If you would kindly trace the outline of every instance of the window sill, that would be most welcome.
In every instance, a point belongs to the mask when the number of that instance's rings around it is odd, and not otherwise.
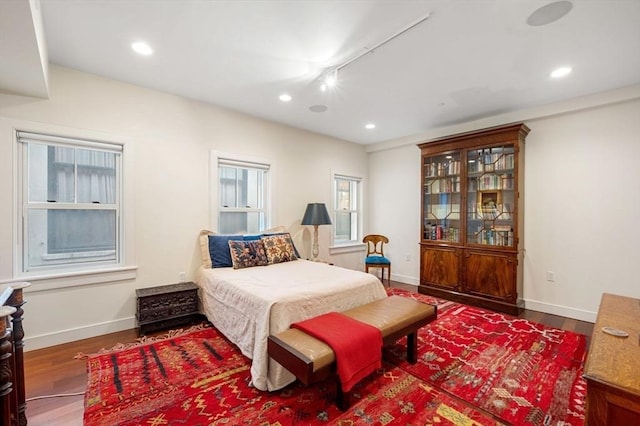
[[[33,285],[24,290],[27,292],[34,292],[87,285],[129,280],[134,280],[137,276],[137,266],[129,266],[92,271],[83,271],[35,276],[31,276],[27,275],[18,277],[13,280],[0,282],[0,284],[16,282],[17,281],[28,281]]]
[[[348,243],[344,244],[336,245],[329,247],[329,251],[330,255],[347,253],[356,252],[364,252],[366,249],[366,245],[362,243]]]

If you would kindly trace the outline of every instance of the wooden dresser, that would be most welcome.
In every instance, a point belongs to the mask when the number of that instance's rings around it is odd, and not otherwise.
[[[584,371],[584,377],[587,382],[587,405],[586,422],[587,426],[622,425],[640,425],[640,299],[604,293],[602,297]],[[603,332],[605,326],[628,333],[628,337],[619,337]]]
[[[31,285],[27,282],[17,282],[6,285],[0,285],[0,426],[27,426],[26,411],[24,361],[24,330],[22,324],[24,311],[22,307],[26,302],[23,295],[23,290]]]

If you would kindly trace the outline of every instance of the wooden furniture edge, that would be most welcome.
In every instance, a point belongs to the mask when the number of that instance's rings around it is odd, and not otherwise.
[[[0,320],[4,322],[1,327],[2,331],[0,337],[0,407],[2,408],[0,416],[0,425],[27,426],[26,407],[26,395],[24,365],[24,347],[23,306],[26,302],[24,299],[23,290],[31,285],[28,281],[9,284],[10,291],[2,292],[3,296],[7,296],[4,305],[7,315]]]

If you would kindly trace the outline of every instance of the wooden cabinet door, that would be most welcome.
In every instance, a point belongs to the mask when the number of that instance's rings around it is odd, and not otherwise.
[[[515,303],[517,299],[517,258],[515,254],[509,253],[478,252],[478,251],[467,250],[465,253],[464,291],[471,294],[498,299]]]
[[[427,286],[434,286],[456,291],[460,291],[460,276],[461,254],[461,249],[445,247],[436,247],[421,245],[421,275],[420,284]]]

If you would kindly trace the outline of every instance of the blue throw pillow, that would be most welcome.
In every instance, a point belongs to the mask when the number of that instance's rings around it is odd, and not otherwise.
[[[233,267],[228,241],[233,240],[241,240],[243,236],[235,235],[209,235],[209,250],[213,268],[228,267]]]

